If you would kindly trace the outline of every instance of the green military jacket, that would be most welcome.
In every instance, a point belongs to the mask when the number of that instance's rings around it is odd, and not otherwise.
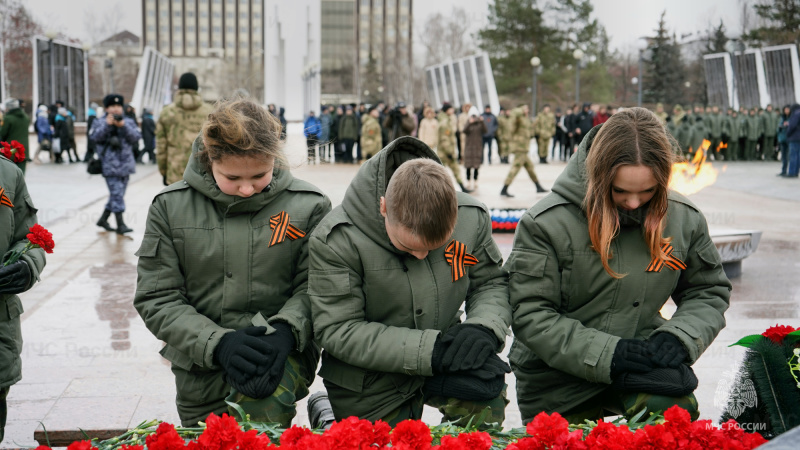
[[[377,119],[365,113],[362,117],[361,137],[360,144],[362,148],[362,154],[366,157],[367,154],[374,155],[380,151],[382,147],[382,136],[381,127]]]
[[[20,250],[26,245],[29,228],[37,223],[37,211],[28,193],[23,173],[15,164],[4,157],[0,156],[0,216],[0,265],[10,256],[8,252]],[[22,303],[18,295],[0,294],[0,389],[14,384],[21,379],[21,367],[22,337],[19,317],[23,312]],[[20,258],[27,263],[32,275],[30,288],[39,279],[39,275],[46,264],[45,253],[40,247],[28,251]]]
[[[445,157],[452,159],[455,157],[457,124],[457,119],[455,115],[449,115],[444,112],[440,112],[436,119],[439,121],[437,150],[443,158]]]
[[[503,115],[497,115],[498,126],[498,130],[497,132],[500,139],[503,143],[508,140],[511,136],[511,127],[510,118]]]
[[[620,338],[646,339],[658,332],[667,332],[678,338],[687,350],[690,364],[695,362],[725,325],[724,313],[728,308],[731,285],[725,275],[717,249],[710,238],[704,216],[688,199],[670,191],[664,236],[672,239],[672,255],[686,263],[686,270],[673,270],[665,265],[660,272],[645,272],[651,261],[650,251],[643,237],[641,225],[622,226],[611,247],[614,256],[609,262],[613,270],[626,276],[616,280],[606,273],[597,254],[591,247],[587,220],[582,206],[586,191],[586,157],[597,131],[597,126],[586,137],[564,171],[557,180],[551,193],[525,213],[516,231],[512,252],[506,264],[510,275],[509,288],[513,314],[514,341],[509,356],[519,381],[534,389],[524,393],[525,401],[548,412],[569,410],[599,393],[611,383],[610,372],[612,356]],[[670,320],[664,319],[659,312],[670,296],[679,307]]]
[[[551,112],[541,112],[536,118],[533,125],[534,135],[536,135],[543,139],[550,139],[555,134],[556,128],[555,115]]]
[[[282,321],[291,324],[299,351],[303,351],[312,339],[309,301],[307,296],[308,236],[330,209],[330,201],[319,189],[309,183],[294,178],[288,170],[275,168],[270,189],[246,198],[227,195],[220,191],[212,175],[192,156],[182,182],[169,186],[155,197],[149,211],[144,238],[138,252],[138,278],[134,305],[150,331],[167,344],[160,353],[175,366],[187,371],[218,370],[212,354],[224,333],[250,326]],[[289,224],[305,235],[294,239],[289,235],[271,244],[274,232],[271,218],[287,212]],[[199,136],[193,146],[193,155],[203,146]]]
[[[699,121],[695,121],[692,125],[692,132],[691,145],[692,151],[696,151],[702,147],[703,141],[707,139],[708,135],[708,131],[706,127],[708,120],[707,119]],[[709,147],[709,151],[711,150]]]
[[[467,267],[465,275],[454,281],[451,266],[445,258],[446,245],[432,251],[421,261],[391,245],[379,205],[390,178],[399,165],[408,160],[423,158],[439,161],[431,149],[417,139],[405,137],[392,142],[380,154],[363,165],[347,190],[342,204],[323,220],[311,236],[310,247],[309,285],[315,337],[324,350],[320,375],[328,382],[359,393],[367,389],[365,381],[394,384],[401,394],[412,395],[421,388],[425,376],[432,376],[431,358],[434,345],[439,334],[458,323],[465,308],[466,323],[481,325],[492,331],[498,340],[498,352],[507,336],[511,315],[508,299],[507,273],[502,269],[502,256],[491,235],[491,221],[486,207],[469,195],[458,193],[458,219],[452,238],[466,246],[466,251],[478,260],[477,264]]]
[[[718,139],[721,137],[723,124],[725,120],[725,116],[719,113],[713,113],[705,116],[704,122],[706,126],[708,134],[714,139]]]
[[[348,115],[347,114],[340,116],[339,123],[338,138],[343,140],[344,139],[358,140],[359,129],[358,118],[353,114]]]
[[[728,135],[730,141],[738,141],[740,134],[740,125],[738,115],[738,113],[736,118],[731,115],[725,116],[725,121],[723,125],[723,133]]]
[[[0,128],[0,141],[10,142],[15,140],[21,143],[25,148],[26,154],[32,155],[32,150],[29,146],[29,136],[28,131],[30,124],[29,116],[20,108],[15,108],[5,113],[2,120],[3,124]]]
[[[510,117],[512,133],[511,138],[511,146],[510,151],[515,154],[525,154],[529,152],[530,145],[530,141],[533,136],[532,124],[529,118],[524,113],[521,107],[513,109],[510,113]]]
[[[192,144],[212,110],[211,105],[204,103],[199,93],[195,90],[181,89],[176,92],[174,102],[161,110],[156,126],[156,145],[157,149],[156,158],[161,175],[166,177],[166,183],[171,184],[182,180],[192,149]]]
[[[761,117],[757,114],[753,116],[748,114],[747,119],[747,126],[745,135],[747,140],[755,141],[759,139],[760,136],[763,132],[762,125],[762,121]]]
[[[764,111],[762,115],[762,131],[765,136],[769,138],[773,138],[777,134],[777,130],[779,125],[779,114],[775,111]]]

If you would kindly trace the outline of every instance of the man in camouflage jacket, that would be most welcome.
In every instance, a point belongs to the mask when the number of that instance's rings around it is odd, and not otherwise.
[[[156,141],[157,151],[156,158],[160,172],[166,185],[182,180],[192,149],[192,145],[212,109],[211,105],[204,103],[198,92],[198,83],[194,74],[186,73],[181,76],[179,83],[179,90],[175,93],[174,102],[163,109],[160,114],[156,128]]]

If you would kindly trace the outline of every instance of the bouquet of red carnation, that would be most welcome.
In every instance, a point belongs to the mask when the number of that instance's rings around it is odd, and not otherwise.
[[[39,224],[36,224],[29,228],[29,232],[26,236],[28,243],[20,250],[13,252],[8,259],[3,265],[4,266],[17,262],[22,255],[34,248],[42,248],[47,253],[53,253],[53,249],[55,245],[51,233]]]
[[[721,420],[735,419],[739,424],[748,424],[753,429],[760,429],[766,437],[774,437],[800,424],[800,415],[796,414],[796,409],[800,402],[800,336],[800,328],[776,324],[760,334],[746,336],[730,346],[739,345],[747,348],[744,359],[733,385],[730,390],[731,394]]]
[[[20,163],[26,160],[26,156],[25,149],[23,145],[17,141],[13,141],[9,144],[8,142],[0,142],[0,146],[3,146],[0,149],[0,154],[1,154],[10,160],[16,163]]]

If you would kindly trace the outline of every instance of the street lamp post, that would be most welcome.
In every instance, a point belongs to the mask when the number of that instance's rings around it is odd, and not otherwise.
[[[644,49],[639,49],[638,73],[639,78],[638,89],[638,93],[637,106],[642,107],[643,87],[643,79],[642,75],[643,67]]]
[[[638,86],[640,83],[640,81],[638,77],[632,77],[631,82],[635,87],[636,85],[638,90]]]
[[[575,101],[576,105],[580,103],[580,69],[581,61],[584,56],[584,52],[580,49],[575,49],[573,52],[573,57],[576,61],[576,84]]]
[[[726,49],[730,53],[732,70],[732,97],[730,101],[730,107],[737,110],[740,105],[737,87],[737,62],[736,57],[737,53],[742,54],[744,50],[744,44],[741,40],[734,38],[735,39],[730,39],[726,45]]]
[[[116,51],[112,49],[109,49],[106,54],[107,59],[105,61],[105,67],[109,69],[110,90],[113,94],[115,91],[113,75],[113,68],[114,60],[117,55]]]
[[[539,57],[535,56],[531,58],[530,63],[533,69],[532,82],[532,115],[535,115],[537,110],[537,73],[540,69],[541,61]]]

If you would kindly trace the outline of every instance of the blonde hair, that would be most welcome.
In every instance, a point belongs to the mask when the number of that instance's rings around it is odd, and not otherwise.
[[[404,163],[394,172],[387,186],[385,196],[387,218],[393,224],[400,224],[427,245],[443,244],[452,235],[458,216],[458,203],[456,193],[449,175],[443,166],[430,159],[418,158]]]
[[[599,254],[604,268],[613,278],[620,278],[625,275],[618,274],[611,269],[609,261],[613,256],[610,248],[612,240],[618,235],[620,226],[617,208],[612,197],[612,183],[618,169],[625,165],[640,165],[650,168],[657,183],[654,195],[648,204],[643,233],[652,257],[663,261],[667,258],[660,247],[672,239],[662,237],[668,205],[668,187],[674,158],[670,138],[657,116],[647,109],[636,107],[615,113],[598,131],[592,143],[586,160],[587,180],[587,193],[584,201],[592,247]]]
[[[432,108],[428,106],[426,106],[423,110],[423,116],[427,118],[429,112],[433,114],[434,112]],[[434,115],[430,116],[433,117],[433,116]]]
[[[277,164],[286,162],[282,149],[280,121],[263,107],[252,100],[245,98],[238,98],[230,100],[223,100],[216,103],[214,109],[208,118],[201,131],[204,147],[196,156],[199,162],[204,165],[210,170],[212,162],[218,161],[227,156],[249,157],[266,160],[274,157]]]

